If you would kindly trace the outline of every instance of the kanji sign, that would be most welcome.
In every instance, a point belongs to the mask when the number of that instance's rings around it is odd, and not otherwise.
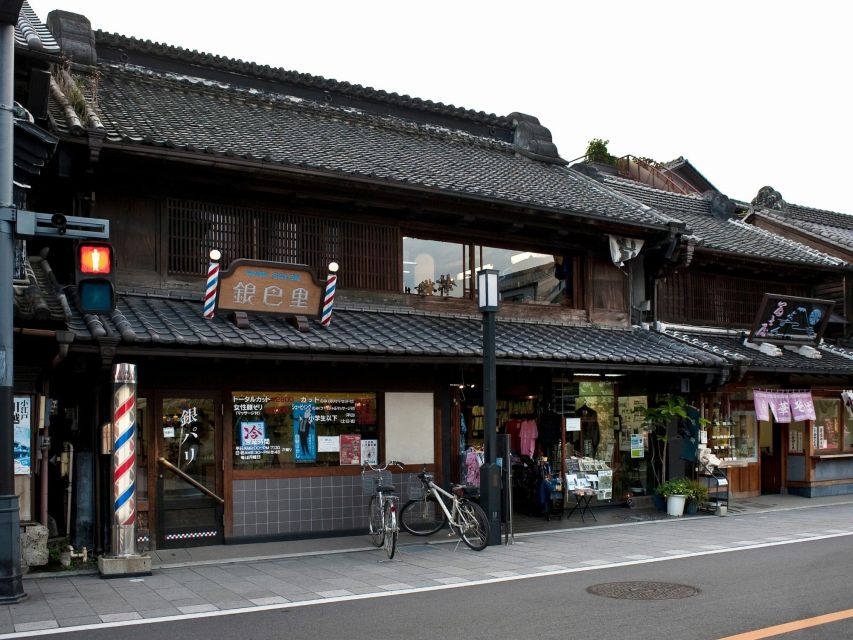
[[[765,342],[785,344],[815,344],[819,343],[828,322],[834,303],[831,301],[780,295],[767,293],[764,297],[749,337],[751,342]]]
[[[220,275],[217,302],[217,310],[224,310],[268,313],[293,316],[319,317],[323,300],[324,284],[318,281],[312,269],[308,266],[271,262],[236,260]]]

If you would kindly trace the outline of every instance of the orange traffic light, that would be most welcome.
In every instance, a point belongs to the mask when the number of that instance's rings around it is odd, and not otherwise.
[[[105,244],[80,244],[78,251],[78,266],[80,274],[104,275],[112,273],[112,246]]]
[[[76,262],[75,266],[77,291],[77,305],[81,312],[90,314],[109,313],[115,308],[116,300],[113,278],[115,265],[112,246],[105,242],[86,241],[78,244],[76,248]]]

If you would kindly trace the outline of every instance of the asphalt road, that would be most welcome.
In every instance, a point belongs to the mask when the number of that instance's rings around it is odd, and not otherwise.
[[[853,608],[853,535],[836,538],[653,563],[601,569],[483,585],[238,614],[45,635],[39,637],[70,639],[208,640],[222,638],[241,640],[343,638],[355,640],[399,637],[411,640],[446,638],[512,638],[610,640],[617,638],[642,639],[714,640],[760,628]],[[605,597],[588,592],[587,587],[625,581],[647,581],[673,583],[699,589],[695,595],[678,599],[644,600]],[[841,621],[779,636],[785,640],[853,639],[853,617]]]

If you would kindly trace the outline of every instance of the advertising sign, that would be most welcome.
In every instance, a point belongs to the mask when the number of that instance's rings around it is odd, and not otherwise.
[[[643,434],[631,434],[630,436],[631,458],[644,458],[644,439]]]
[[[294,429],[294,456],[296,462],[316,462],[317,450],[315,416],[315,405],[310,402],[296,402],[292,406]]]
[[[14,442],[13,446],[14,470],[14,475],[29,475],[31,471],[31,415],[32,399],[28,396],[15,396],[13,401],[14,405]]]
[[[765,293],[749,336],[750,342],[766,342],[782,344],[815,344],[819,343],[827,324],[834,305],[834,301],[796,297]]]
[[[313,270],[308,266],[240,259],[232,262],[228,269],[221,272],[217,300],[217,310],[269,313],[292,316],[319,317],[323,300],[325,285],[317,280]]]
[[[342,434],[340,437],[340,465],[361,465],[361,438],[359,434]]]

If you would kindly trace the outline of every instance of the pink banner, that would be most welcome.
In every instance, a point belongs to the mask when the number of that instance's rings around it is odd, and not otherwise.
[[[812,397],[810,392],[767,391],[753,391],[756,419],[760,421],[770,419],[768,405],[775,421],[779,423],[789,423],[816,419]]]
[[[761,391],[754,391],[754,402],[756,417],[757,420],[762,421],[769,421],[769,402],[768,393]]]
[[[772,392],[768,394],[770,398],[770,405],[775,421],[779,423],[791,423],[791,410],[788,393],[782,392]]]
[[[810,392],[799,392],[790,394],[793,421],[816,420],[814,406]]]

